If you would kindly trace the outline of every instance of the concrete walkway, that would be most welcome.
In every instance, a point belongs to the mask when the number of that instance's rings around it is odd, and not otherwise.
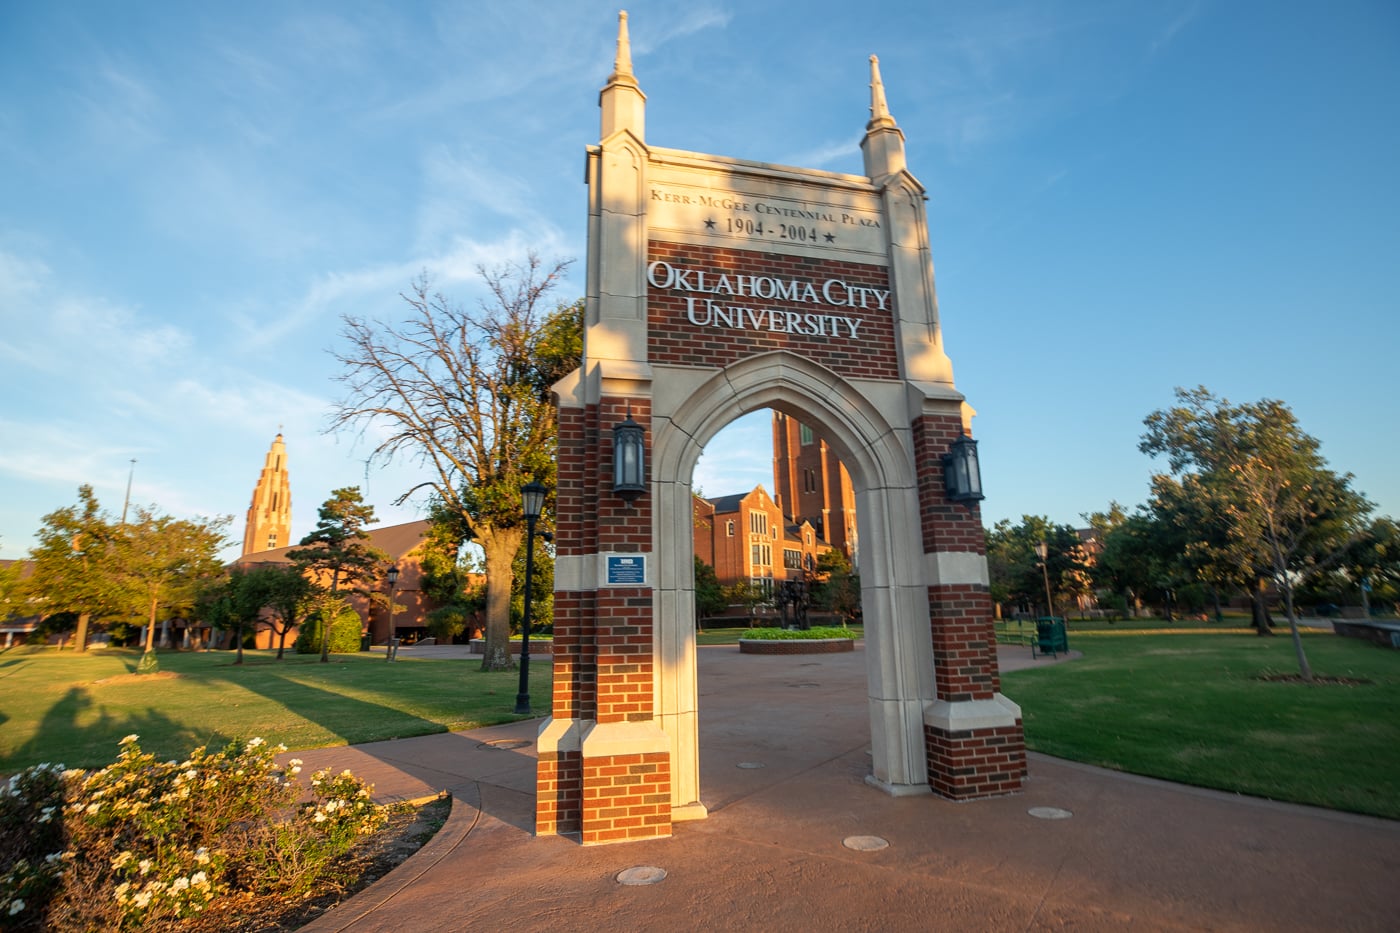
[[[959,804],[932,797],[891,798],[863,783],[870,764],[864,654],[755,657],[721,647],[699,649],[702,791],[709,819],[676,824],[672,839],[585,848],[569,837],[533,837],[535,721],[480,730],[297,753],[310,768],[347,768],[375,784],[380,799],[411,798],[448,790],[456,800],[448,823],[421,852],[374,886],[304,928],[311,933],[440,931],[913,930],[1396,930],[1400,919],[1400,823],[1193,789],[1032,755],[1026,789],[1016,796]],[[649,885],[620,885],[616,876],[633,867],[664,869],[665,879]],[[1032,663],[1027,648],[1002,648],[1003,671]],[[848,848],[842,841],[872,835],[889,843],[873,852]],[[1071,814],[1061,819],[1037,818],[1042,807]],[[421,648],[418,657],[454,650]]]

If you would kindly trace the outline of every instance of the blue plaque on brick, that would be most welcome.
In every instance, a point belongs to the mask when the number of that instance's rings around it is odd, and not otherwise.
[[[644,555],[621,556],[611,556],[606,557],[606,579],[607,585],[644,585],[646,578],[646,559]]]

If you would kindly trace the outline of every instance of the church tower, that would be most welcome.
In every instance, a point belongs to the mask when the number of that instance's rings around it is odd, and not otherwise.
[[[247,514],[242,555],[289,546],[290,542],[291,498],[285,446],[281,432],[273,441],[254,491]]]

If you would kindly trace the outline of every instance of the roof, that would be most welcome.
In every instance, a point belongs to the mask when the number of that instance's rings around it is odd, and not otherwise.
[[[420,545],[428,531],[430,524],[426,519],[403,524],[367,529],[370,544],[386,553],[391,561],[397,561]],[[298,544],[286,547],[251,553],[243,556],[233,562],[240,564],[269,563],[289,563],[286,553],[302,546]]]

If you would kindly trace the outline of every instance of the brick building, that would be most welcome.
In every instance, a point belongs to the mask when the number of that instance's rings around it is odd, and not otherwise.
[[[707,500],[696,497],[694,505],[694,546],[696,555],[712,566],[721,585],[728,586],[745,579],[765,592],[771,593],[776,581],[800,579],[814,568],[818,557],[829,547],[819,536],[810,522],[789,523],[779,502],[760,484],[751,491]]]
[[[781,412],[773,411],[774,495],[781,505],[787,523],[791,525],[810,523],[818,538],[830,546],[844,552],[854,565],[858,559],[855,495],[850,476],[830,445],[809,426]]]

